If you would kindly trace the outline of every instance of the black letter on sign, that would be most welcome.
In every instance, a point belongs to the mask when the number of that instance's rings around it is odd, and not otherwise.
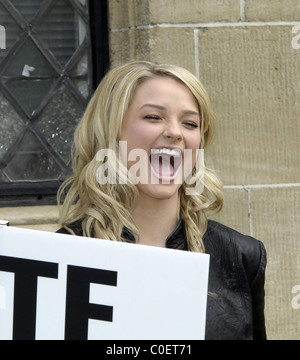
[[[13,340],[35,340],[36,316],[37,288],[37,277],[58,278],[58,264],[31,260],[1,256],[0,257],[0,271],[15,273],[14,288],[14,306],[13,329]]]
[[[94,304],[89,303],[90,291],[90,283],[102,284],[104,285],[117,286],[117,272],[105,270],[80,267],[68,265],[67,284],[66,314],[65,331],[65,340],[87,340],[88,336],[88,320],[93,319],[112,322],[113,314],[113,307],[111,306]]]

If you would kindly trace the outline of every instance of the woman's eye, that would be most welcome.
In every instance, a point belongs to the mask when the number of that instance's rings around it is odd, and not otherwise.
[[[197,123],[193,122],[186,122],[185,125],[191,128],[198,128],[199,126]]]
[[[158,120],[161,118],[157,115],[147,115],[143,118],[145,119],[152,120]]]

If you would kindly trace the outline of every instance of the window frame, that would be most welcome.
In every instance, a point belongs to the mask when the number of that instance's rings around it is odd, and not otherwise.
[[[105,74],[109,67],[109,40],[108,17],[108,0],[88,0],[90,36],[91,46],[92,83],[92,90],[94,91]],[[0,207],[34,206],[45,205],[55,205],[57,202],[57,191],[62,182],[60,181],[44,181],[38,182],[22,182],[0,183]],[[1,87],[0,89],[6,98],[10,98],[10,94]],[[76,0],[69,0],[71,3],[76,4]]]

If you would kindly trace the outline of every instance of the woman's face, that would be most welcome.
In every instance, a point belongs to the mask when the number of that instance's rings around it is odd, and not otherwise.
[[[137,184],[139,191],[148,196],[159,199],[164,199],[179,195],[178,191],[184,180],[184,172],[185,164],[195,165],[196,157],[196,151],[200,146],[201,139],[200,128],[200,117],[197,102],[188,88],[183,84],[170,77],[162,76],[147,80],[138,87],[123,121],[120,140],[126,142],[126,152],[121,148],[122,158],[127,164],[127,168],[138,179]]]

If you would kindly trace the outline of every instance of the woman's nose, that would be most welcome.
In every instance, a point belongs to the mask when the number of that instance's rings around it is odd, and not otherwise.
[[[163,135],[168,138],[171,139],[178,141],[178,140],[182,140],[182,133],[180,125],[177,121],[174,121],[167,124],[166,125]]]

